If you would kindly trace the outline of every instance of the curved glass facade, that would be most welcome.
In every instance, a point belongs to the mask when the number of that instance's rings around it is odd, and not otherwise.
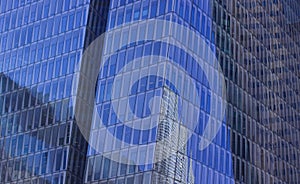
[[[118,183],[145,183],[294,183],[300,183],[300,112],[299,93],[300,85],[299,42],[300,2],[290,0],[13,0],[0,0],[0,183]]]

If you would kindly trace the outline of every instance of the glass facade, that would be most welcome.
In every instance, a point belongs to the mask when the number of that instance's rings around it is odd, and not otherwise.
[[[230,135],[231,139],[231,147],[235,180],[241,183],[299,183],[299,115],[299,48],[299,1],[291,1],[268,0],[260,1],[244,1],[235,0],[231,1],[213,1],[214,31],[216,35],[217,54],[226,77],[227,91],[229,104],[227,109],[228,125],[231,129]]]
[[[299,61],[300,2],[292,0],[13,0],[0,0],[0,183],[118,183],[191,183],[300,183],[300,66]],[[172,30],[188,40],[188,48],[179,42],[170,41],[172,36],[167,35],[167,39],[150,39],[169,29],[157,22],[156,29],[151,29],[151,19],[176,24]],[[83,82],[80,93],[74,93],[74,83],[85,77],[89,82],[89,69],[96,67],[97,79],[91,91]],[[222,97],[213,87],[219,85],[218,65],[224,78],[226,89],[226,114],[222,117]],[[98,50],[101,58],[89,58],[90,48],[104,32],[108,33]],[[78,109],[78,98],[92,97],[91,109]],[[204,135],[210,131],[206,128],[219,126],[209,145],[201,149],[202,142],[209,141]],[[85,118],[85,131],[81,126],[81,117]],[[205,45],[197,44],[197,39],[201,39]],[[99,70],[94,64],[102,61]],[[121,36],[115,36],[121,26]],[[198,64],[197,55],[200,59],[205,64]],[[196,52],[190,53],[191,46]],[[127,29],[124,25],[134,25]],[[190,40],[189,35],[196,35]],[[78,78],[77,73],[84,75]]]
[[[106,8],[105,1],[98,4],[83,0],[46,0],[40,1],[34,0],[0,1],[0,70],[1,74],[0,115],[1,134],[0,139],[1,160],[0,165],[0,183],[83,183],[83,177],[87,144],[76,125],[73,112],[71,94],[72,82],[76,64],[80,61],[84,46],[93,35],[91,34],[92,26],[88,22],[89,13],[93,10],[92,6]],[[99,13],[98,17],[99,23],[94,25],[102,24],[101,18],[105,20],[103,14]],[[105,23],[102,28],[96,31],[104,31]]]
[[[226,120],[220,121],[222,125],[211,146],[201,151],[198,147],[212,108],[210,102],[214,100],[214,111],[220,111],[217,101],[218,97],[211,92],[207,79],[202,70],[197,64],[192,56],[188,55],[183,49],[174,45],[153,41],[145,41],[143,42],[131,43],[114,53],[108,53],[98,77],[98,89],[96,95],[97,112],[102,120],[93,122],[91,133],[91,141],[101,140],[96,146],[89,149],[86,173],[86,182],[139,183],[234,183],[230,145],[230,132],[226,126]],[[212,31],[212,9],[210,1],[200,1],[196,2],[186,1],[116,1],[112,0],[110,6],[107,31],[124,24],[150,19],[156,19],[170,21],[186,26],[195,32],[209,45],[213,52],[215,51],[215,35]],[[188,72],[199,85],[197,92],[201,99],[199,115],[199,121],[192,131],[192,134],[187,143],[175,137],[169,142],[161,147],[152,147],[153,143],[170,134],[170,129],[182,122],[188,122],[190,99],[183,99],[179,105],[178,96],[173,96],[179,88],[187,89],[192,88],[193,83],[188,83],[184,72]],[[155,105],[148,101],[154,96],[162,96],[161,104],[154,104],[160,107],[157,111],[151,112],[150,119],[157,114],[161,122],[159,126],[146,130],[147,118],[150,113],[149,106]],[[126,110],[117,110],[113,106],[114,100],[118,101],[120,109],[125,100],[121,98],[113,100],[112,89],[116,81],[121,87],[118,93],[125,94],[130,91],[129,106],[124,105]],[[167,62],[154,62],[155,58],[145,59],[149,55],[161,55],[178,64],[174,65]],[[170,154],[169,158],[163,159],[157,163],[139,164],[140,160],[157,159],[165,154]],[[121,141],[133,145],[126,147],[110,141],[110,137],[105,134],[111,134]],[[155,30],[151,33],[145,31],[141,28],[135,35],[139,38],[146,34],[156,34],[160,30]],[[173,87],[166,79],[173,78],[180,81],[176,85],[185,85]],[[187,144],[181,150],[177,151],[172,148],[182,144]],[[120,42],[128,37],[135,37],[131,33],[120,38]],[[110,40],[112,45],[119,45],[115,40]],[[171,111],[175,111],[172,118],[167,114]],[[127,164],[122,161],[122,157],[128,158]],[[177,114],[178,106],[181,106],[182,112]],[[154,77],[148,73],[158,75],[164,77]],[[106,146],[115,147],[105,151]],[[179,91],[179,93],[192,93],[188,91]],[[203,55],[209,54],[205,49]],[[162,104],[167,101],[166,107]],[[111,158],[119,157],[119,159],[108,159]],[[146,73],[150,76],[143,77]]]

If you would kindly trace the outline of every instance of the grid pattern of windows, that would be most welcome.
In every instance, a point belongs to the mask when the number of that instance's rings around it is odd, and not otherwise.
[[[199,142],[211,110],[220,111],[217,102],[219,97],[211,92],[208,82],[201,69],[192,64],[194,59],[175,46],[152,41],[143,43],[133,43],[123,49],[119,50],[107,59],[99,75],[96,96],[96,102],[99,114],[104,126],[99,122],[93,122],[90,141],[98,141],[97,148],[89,147],[85,181],[88,183],[105,182],[117,183],[121,182],[134,183],[162,183],[167,182],[174,183],[180,183],[192,180],[196,183],[234,183],[232,167],[232,157],[230,149],[230,128],[226,127],[226,122],[222,121],[222,127],[209,147],[201,152],[198,148]],[[135,125],[142,126],[142,122],[136,122],[132,119],[127,122],[120,122],[119,119],[129,119],[131,110],[139,117],[147,116],[149,110],[147,104],[149,99],[155,94],[165,94],[163,88],[167,86],[173,88],[160,78],[150,77],[141,78],[133,87],[129,85],[140,76],[146,61],[131,62],[135,59],[148,55],[157,55],[161,54],[187,68],[183,68],[192,74],[200,85],[198,90],[201,100],[200,109],[201,109],[199,125],[194,131],[183,152],[175,152],[175,158],[167,159],[157,164],[141,165],[135,165],[136,161],[150,158],[143,154],[151,152],[151,147],[146,146],[156,141],[169,128],[158,129],[140,130],[129,128]],[[125,23],[155,18],[171,21],[184,25],[195,31],[215,50],[215,34],[212,30],[211,1],[184,1],[162,0],[125,1],[112,0],[110,6],[107,29],[112,29]],[[121,151],[120,156],[128,158],[128,165],[108,158],[118,156],[113,153],[104,152],[105,156],[98,154],[107,147],[114,147],[118,144],[111,142],[107,135],[109,133],[121,140],[136,145],[145,145],[145,152],[131,149]],[[112,86],[115,81],[121,86],[118,93],[125,94],[131,90],[133,102],[125,114],[114,112],[111,106],[111,96]],[[161,66],[154,63],[146,70],[156,71],[183,81],[184,89],[190,89],[191,85],[186,82],[181,69],[171,65]],[[127,73],[123,73],[119,79],[114,78],[125,65],[130,68]],[[182,102],[182,110],[187,111],[188,98]],[[187,121],[187,113],[183,113],[178,121]],[[134,36],[142,37],[143,33],[139,32]],[[165,113],[157,112],[161,117]],[[154,29],[150,34],[157,34]],[[132,125],[124,127],[123,123]],[[203,58],[207,53],[203,51]],[[160,151],[155,151],[158,156]],[[186,165],[181,168],[181,164]],[[119,43],[111,41],[115,44]]]
[[[80,61],[85,42],[86,31],[90,1],[86,0],[19,0],[15,1],[3,0],[0,4],[0,110],[0,128],[1,132],[0,141],[0,183],[67,183],[81,183],[83,176],[86,145],[74,122],[74,116],[72,111],[71,90],[75,65]]]
[[[300,6],[299,2],[290,0],[0,0],[0,183],[144,183],[291,183],[295,184],[300,182],[300,95],[299,30]],[[178,23],[194,31],[209,44],[223,71],[226,83],[228,105],[225,119],[221,121],[216,117],[212,117],[214,121],[220,121],[222,126],[211,144],[201,152],[197,147],[211,111],[220,111],[219,101],[220,97],[212,92],[207,79],[214,76],[205,76],[202,70],[190,56],[177,46],[156,41],[148,41],[128,44],[109,57],[104,54],[105,63],[98,76],[95,98],[98,112],[103,123],[92,122],[90,141],[98,141],[96,150],[88,146],[78,127],[73,113],[72,90],[73,75],[85,49],[103,32],[124,24],[149,19],[159,19]],[[136,162],[154,158],[148,155],[153,149],[150,144],[168,135],[173,126],[189,120],[189,102],[193,101],[193,96],[185,97],[181,100],[176,87],[160,77],[143,77],[130,86],[144,71],[161,73],[180,82],[184,94],[188,94],[192,86],[183,75],[185,70],[198,84],[197,91],[200,97],[198,126],[192,130],[192,134],[183,149],[174,152],[172,156],[155,164],[139,165]],[[163,123],[157,128],[147,129],[145,122],[133,120],[131,111],[138,117],[148,117],[151,109],[147,106],[153,96],[163,96],[160,109],[152,115],[158,115]],[[112,88],[115,81],[121,86],[118,93],[123,94],[130,92],[130,101],[123,114],[112,110]],[[122,150],[119,156],[107,151],[104,156],[98,153],[110,147],[121,147],[120,143],[108,141],[108,134],[133,145],[146,145],[139,150],[132,149]],[[177,64],[168,63],[161,66],[154,62],[140,59],[150,55],[162,55]],[[171,152],[175,141],[171,140],[167,146],[155,150],[155,159],[167,152]],[[134,36],[143,38],[144,34],[155,34],[157,29],[130,33]],[[128,163],[116,162],[116,156],[128,159]],[[204,58],[208,55],[207,51],[199,48],[200,55]],[[125,65],[128,70],[120,76],[116,77]],[[216,67],[207,62],[207,67],[213,71]],[[112,38],[114,44],[119,44],[120,39]],[[178,138],[179,145],[184,143]]]
[[[112,0],[107,29],[111,29],[122,24],[142,19],[157,18],[169,20],[188,25],[192,29],[196,30],[215,46],[216,55],[226,78],[227,94],[229,103],[227,109],[227,120],[212,146],[200,154],[200,162],[197,153],[185,155],[193,158],[200,167],[195,173],[196,183],[200,181],[209,182],[226,182],[218,172],[224,171],[225,176],[230,176],[232,166],[235,182],[246,183],[299,183],[299,134],[299,62],[299,3],[292,1],[267,0],[261,1],[230,0],[198,1],[171,1],[156,0],[150,1]],[[86,181],[126,182],[146,183],[161,178],[162,171],[157,172],[154,166],[132,169],[130,165],[111,163],[108,159],[95,154],[91,148],[87,170]],[[107,102],[110,98],[110,90],[113,79],[113,75],[119,66],[118,62],[124,58],[128,59],[147,52],[148,48],[157,49],[150,43],[146,43],[117,53],[104,70],[105,75],[100,77],[97,94],[97,101],[99,105],[100,111],[111,127],[116,127],[117,132],[138,144],[145,144],[144,140],[149,142],[153,141],[152,132],[145,134],[148,139],[120,127],[120,132],[114,122],[114,117]],[[95,128],[91,131],[98,135],[102,134]],[[164,181],[171,181],[174,176],[163,175],[171,180]],[[205,102],[201,107],[208,106],[208,101],[201,100]],[[143,104],[139,104],[138,109],[144,109]],[[214,155],[214,160],[209,159],[208,155]],[[205,89],[203,98],[207,97]],[[149,84],[141,82],[141,86]],[[205,120],[205,110],[202,116]],[[162,47],[159,52],[164,52]],[[140,112],[146,112],[146,108]],[[196,138],[193,143],[197,142]]]
[[[299,183],[300,179],[299,138],[300,133],[299,118],[299,91],[300,87],[299,74],[299,23],[299,5],[296,1],[268,0],[261,1],[229,0],[220,1],[216,0],[213,3],[213,30],[216,34],[217,55],[222,66],[223,71],[226,77],[228,99],[229,103],[227,110],[228,124],[230,128],[231,148],[233,155],[233,164],[235,180],[240,183]]]

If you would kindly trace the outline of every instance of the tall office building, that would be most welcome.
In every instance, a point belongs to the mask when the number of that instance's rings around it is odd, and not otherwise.
[[[296,0],[12,0],[0,0],[0,183],[138,183],[295,183],[300,183],[300,66],[299,62],[300,2]],[[225,96],[219,90],[218,86],[226,87]],[[223,109],[226,114],[222,116]]]
[[[230,135],[235,181],[242,183],[299,183],[299,107],[299,19],[299,1],[281,1],[277,0],[251,1],[214,1],[213,10],[214,31],[216,35],[217,54],[226,78],[228,100],[227,115],[228,125],[231,129]]]
[[[80,61],[84,46],[93,35],[92,31],[105,31],[105,17],[103,9],[108,6],[108,2],[102,1],[97,4],[92,4],[88,1],[66,0],[19,0],[15,1],[5,0],[0,2],[0,38],[1,42],[0,55],[1,88],[0,101],[0,123],[1,129],[0,146],[1,154],[0,169],[1,173],[0,183],[83,183],[83,179],[87,144],[76,125],[73,112],[71,96],[73,75],[76,64]],[[92,26],[87,24],[91,13],[98,21]],[[103,28],[94,29],[99,24],[103,24]],[[99,11],[94,10],[99,7]]]
[[[116,1],[112,0],[110,4],[107,25],[107,42],[104,41],[103,59],[97,81],[96,99],[94,116],[99,116],[91,123],[90,144],[87,156],[87,164],[85,182],[90,183],[196,183],[204,182],[211,183],[234,183],[232,164],[232,155],[230,149],[230,131],[226,128],[226,117],[217,117],[217,112],[221,113],[221,95],[211,89],[219,83],[211,83],[211,77],[207,76],[202,66],[208,67],[208,71],[215,73],[218,68],[216,60],[207,58],[215,58],[215,35],[212,31],[212,1]],[[176,43],[171,41],[177,35],[172,35],[171,30],[182,31],[183,38],[186,34],[194,35],[198,43],[193,44],[195,49],[199,49],[195,55],[182,46],[183,42]],[[206,128],[213,125],[219,125],[217,134],[209,146],[202,150],[200,144],[205,138],[202,134],[209,134]],[[166,33],[161,40],[156,38],[161,32]],[[172,22],[172,30],[168,28],[168,22]],[[155,23],[151,23],[151,20],[159,20]],[[204,59],[204,65],[198,64]],[[197,61],[196,54],[201,60]]]

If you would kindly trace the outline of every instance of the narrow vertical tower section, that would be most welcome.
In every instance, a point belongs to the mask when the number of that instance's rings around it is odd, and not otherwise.
[[[156,163],[154,170],[160,174],[154,177],[153,178],[153,183],[172,183],[176,182],[183,183],[187,183],[186,179],[188,174],[188,160],[186,156],[185,157],[186,150],[184,139],[187,135],[187,130],[180,121],[178,113],[179,99],[178,95],[167,87],[163,87],[163,95],[161,104],[160,117],[160,122],[158,126],[157,141],[160,141],[162,143],[156,145],[155,160],[163,160]],[[167,159],[161,159],[167,156],[164,155],[168,155]]]

